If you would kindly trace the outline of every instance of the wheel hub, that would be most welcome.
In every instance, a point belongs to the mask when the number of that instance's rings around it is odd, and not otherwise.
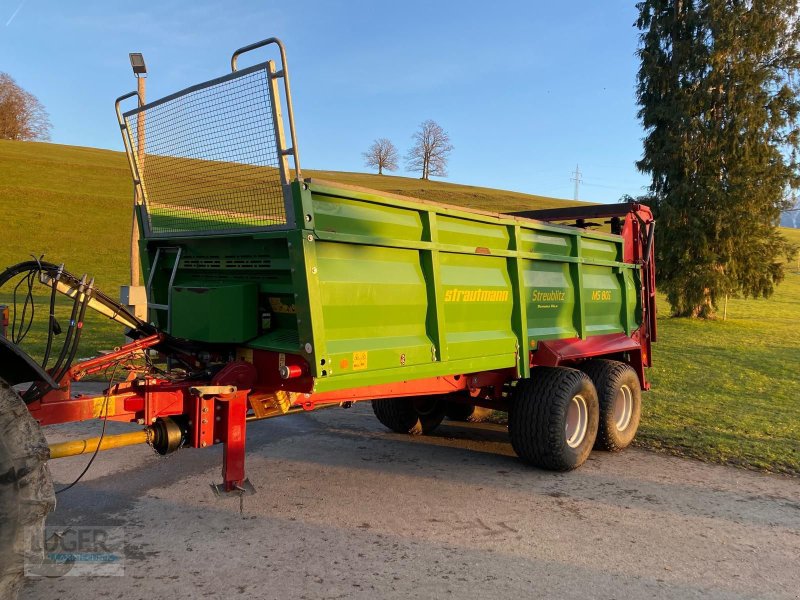
[[[568,406],[567,410],[565,432],[567,445],[573,448],[578,447],[584,440],[588,426],[588,410],[586,400],[580,395],[575,395],[571,400]]]
[[[631,389],[626,385],[622,385],[615,398],[613,415],[615,426],[618,431],[624,431],[630,423],[633,410],[633,401]]]

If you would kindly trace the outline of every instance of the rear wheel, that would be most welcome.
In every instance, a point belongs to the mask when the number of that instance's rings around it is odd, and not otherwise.
[[[524,462],[549,470],[566,471],[579,467],[589,456],[597,434],[599,414],[597,393],[590,378],[579,370],[560,367],[538,367],[531,372],[531,379],[518,381],[509,413],[509,433],[514,450]]]
[[[421,396],[412,398],[395,398],[372,400],[372,408],[377,418],[383,425],[395,432],[416,435],[431,433],[443,421],[445,414],[445,402],[437,396]]]
[[[593,381],[597,390],[600,410],[599,430],[594,448],[610,451],[621,451],[631,444],[637,432],[641,414],[641,386],[635,370],[628,364],[616,361],[601,359],[595,359],[585,363],[580,367]]]
[[[55,505],[55,499],[51,477],[46,462],[49,457],[49,448],[39,425],[33,418],[19,395],[4,381],[0,379],[0,598],[16,598],[24,572],[25,561],[41,562],[43,555],[43,530],[45,518]]]
[[[486,421],[491,415],[493,411],[491,408],[479,407],[472,404],[461,403],[459,402],[447,401],[445,404],[445,413],[448,419],[455,421],[475,422],[476,423]]]

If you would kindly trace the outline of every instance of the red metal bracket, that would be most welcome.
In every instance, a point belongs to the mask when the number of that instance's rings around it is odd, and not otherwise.
[[[247,400],[248,391],[239,391],[234,394],[216,398],[214,412],[220,420],[215,422],[214,432],[215,438],[223,443],[223,484],[213,486],[216,492],[250,492],[254,491],[245,476],[245,455]]]
[[[78,381],[88,375],[96,373],[121,360],[136,358],[143,350],[153,347],[163,340],[163,334],[158,333],[150,336],[133,341],[123,346],[112,352],[84,361],[72,366],[67,372],[62,382]]]

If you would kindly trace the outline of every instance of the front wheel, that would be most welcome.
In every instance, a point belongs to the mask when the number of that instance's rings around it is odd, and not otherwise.
[[[438,396],[421,396],[412,398],[395,398],[372,400],[372,408],[377,418],[386,427],[398,433],[407,433],[413,435],[429,434],[439,426],[445,417],[445,402]]]
[[[635,370],[628,364],[616,361],[601,359],[595,359],[585,363],[580,367],[593,381],[597,390],[600,409],[599,429],[595,448],[608,451],[621,451],[631,444],[637,432],[641,415],[641,385]]]
[[[509,432],[513,448],[519,457],[525,462],[544,469],[562,471],[572,470],[583,464],[591,452],[598,431],[599,409],[597,393],[591,379],[579,370],[561,367],[539,367],[532,370],[530,379],[518,381],[509,412]]]

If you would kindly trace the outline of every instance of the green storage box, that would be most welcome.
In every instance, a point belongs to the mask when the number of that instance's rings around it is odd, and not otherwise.
[[[176,337],[212,343],[242,343],[258,336],[258,285],[254,283],[239,283],[216,285],[180,285],[172,287],[170,302],[170,334]]]

